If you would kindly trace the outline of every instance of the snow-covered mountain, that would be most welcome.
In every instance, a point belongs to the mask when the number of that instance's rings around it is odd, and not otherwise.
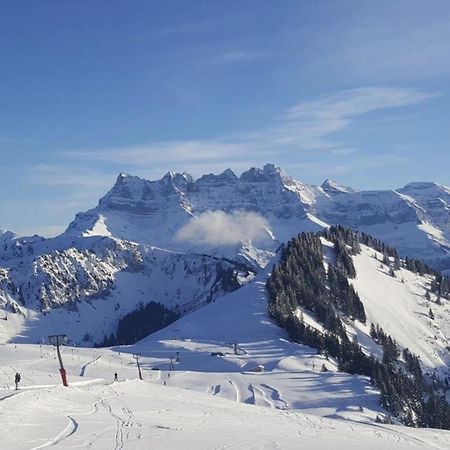
[[[53,332],[67,332],[75,343],[86,345],[100,343],[103,337],[115,332],[118,320],[131,311],[152,301],[162,303],[168,308],[182,314],[197,308],[238,287],[250,274],[232,262],[211,256],[205,255],[178,253],[107,237],[95,236],[67,241],[64,236],[49,241],[41,238],[23,239],[10,234],[3,244],[2,260],[0,258],[0,310],[5,320],[0,327],[0,340],[4,342],[13,338],[17,341],[38,342]]]
[[[105,235],[179,251],[212,252],[235,258],[239,255],[262,267],[267,261],[266,252],[272,253],[277,244],[286,240],[301,231],[317,230],[327,225],[340,224],[361,230],[397,248],[400,253],[430,262],[441,269],[450,269],[450,189],[433,183],[411,183],[400,189],[384,191],[361,191],[327,180],[320,187],[306,185],[289,177],[280,169],[268,163],[263,169],[251,168],[238,177],[228,169],[219,175],[209,174],[194,180],[187,174],[168,173],[161,180],[151,181],[124,174],[120,174],[114,186],[100,201],[97,207],[83,213],[78,214],[65,233],[66,236],[78,236]],[[176,239],[178,231],[210,211],[221,211],[230,214],[236,211],[252,212],[265,219],[267,234],[261,233],[256,241],[246,242],[236,239],[234,248],[220,248],[220,242],[195,240],[195,233],[190,240]]]
[[[293,179],[275,166],[268,164],[263,169],[251,168],[238,177],[229,168],[219,175],[209,174],[195,180],[188,174],[167,173],[161,180],[151,181],[124,174],[119,175],[115,184],[95,208],[77,214],[65,232],[56,238],[20,237],[8,231],[0,231],[0,307],[8,318],[0,328],[1,339],[7,340],[14,336],[18,339],[35,342],[45,336],[48,330],[70,328],[73,341],[92,345],[114,331],[119,319],[142,303],[157,301],[183,314],[196,309],[237,287],[267,265],[281,244],[302,231],[317,231],[330,224],[339,223],[359,229],[396,246],[401,254],[423,259],[442,269],[450,269],[450,189],[431,183],[413,183],[395,191],[361,191],[327,180],[320,187],[307,185]]]

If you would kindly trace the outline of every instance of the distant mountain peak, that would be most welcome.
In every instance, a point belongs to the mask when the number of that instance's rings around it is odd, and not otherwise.
[[[256,213],[267,221],[275,239],[281,242],[302,231],[315,231],[329,224],[341,224],[363,231],[398,247],[402,254],[421,258],[443,269],[450,269],[450,189],[431,182],[413,182],[398,190],[360,191],[327,178],[320,187],[303,183],[291,177],[274,164],[266,164],[262,167],[251,167],[238,176],[229,168],[218,174],[212,173],[206,174],[195,180],[187,173],[169,172],[159,179],[150,180],[120,172],[114,186],[101,198],[97,207],[78,214],[68,229],[68,234],[80,236],[104,235],[175,251],[185,251],[193,249],[199,253],[209,251],[201,246],[196,240],[179,242],[174,238],[180,229],[191,225],[191,219],[208,212],[220,210],[228,214],[234,210]],[[244,248],[234,249],[227,247],[222,251],[221,256],[231,257],[242,256],[252,261],[261,255]],[[272,252],[273,247],[261,248],[262,264],[266,262],[265,251]],[[214,227],[215,223],[205,223],[205,232]]]
[[[201,185],[206,184],[212,186],[218,186],[230,184],[233,184],[238,181],[238,177],[236,175],[232,170],[228,168],[218,175],[211,173],[204,175],[195,182]]]
[[[218,176],[222,177],[226,177],[232,179],[237,179],[237,177],[236,175],[231,169],[227,168]]]
[[[270,182],[274,180],[280,181],[287,180],[292,180],[281,168],[274,165],[275,164],[267,163],[262,169],[253,167],[246,171],[241,174],[239,180],[245,182]]]
[[[434,182],[422,181],[420,182],[411,182],[405,185],[402,189],[403,190],[423,190],[432,188],[441,187],[441,186]]]
[[[18,236],[14,233],[8,230],[4,229],[0,229],[0,242],[2,241],[11,240],[17,238]]]
[[[326,179],[322,184],[321,187],[324,191],[334,193],[353,193],[358,192],[356,189],[343,185],[340,184],[335,181],[330,179]]]
[[[172,184],[178,186],[182,186],[186,184],[187,183],[191,183],[193,182],[193,178],[189,173],[185,172],[181,173],[169,171],[159,181],[164,184]]]

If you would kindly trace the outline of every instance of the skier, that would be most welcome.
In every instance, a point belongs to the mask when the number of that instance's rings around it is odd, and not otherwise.
[[[19,373],[16,373],[15,376],[15,389],[18,390],[18,385],[21,380],[21,377]]]
[[[117,372],[115,373],[114,374],[114,381],[117,382],[118,380],[118,376]]]

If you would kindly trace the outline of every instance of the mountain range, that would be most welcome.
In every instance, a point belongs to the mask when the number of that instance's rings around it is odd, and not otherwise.
[[[40,341],[48,329],[70,329],[73,341],[91,346],[115,330],[119,319],[142,304],[157,301],[182,315],[206,304],[246,283],[271,262],[281,244],[302,231],[317,231],[337,223],[368,233],[397,248],[401,255],[420,259],[440,270],[450,270],[450,189],[434,183],[416,182],[396,190],[376,191],[361,191],[327,180],[319,187],[305,184],[290,177],[280,168],[268,163],[262,169],[252,168],[238,176],[228,169],[218,175],[208,174],[195,180],[189,175],[169,172],[159,180],[153,181],[121,173],[111,190],[102,197],[96,207],[78,214],[61,235],[46,239],[40,236],[20,237],[9,231],[0,233],[0,306],[8,320],[0,328],[0,340]]]
[[[105,235],[177,251],[197,251],[218,253],[235,258],[240,255],[259,266],[264,266],[264,252],[272,253],[279,243],[302,231],[314,231],[333,224],[339,224],[363,231],[397,248],[401,254],[419,258],[443,270],[450,269],[450,188],[429,182],[414,182],[396,190],[374,191],[361,191],[327,180],[319,187],[304,184],[295,180],[274,165],[268,164],[262,169],[252,168],[237,177],[229,168],[219,175],[209,174],[195,180],[188,174],[167,173],[161,180],[151,181],[124,174],[119,175],[114,186],[99,202],[98,206],[77,216],[63,235],[78,237]],[[237,219],[232,215],[240,212],[251,213],[264,219],[264,223],[251,221],[254,216],[241,218],[242,225],[258,228],[251,233],[242,232],[223,246],[220,238],[222,229],[213,230],[208,240],[203,233],[211,228],[198,223],[196,219],[217,210],[231,216],[230,223]],[[196,224],[192,233],[180,234],[179,230],[190,224]],[[230,251],[230,244],[236,244]]]

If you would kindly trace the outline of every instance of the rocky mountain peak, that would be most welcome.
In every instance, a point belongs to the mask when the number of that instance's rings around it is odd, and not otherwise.
[[[434,189],[444,188],[443,187],[433,182],[412,182],[407,184],[402,188],[398,190],[401,191],[424,191]]]
[[[353,188],[343,185],[340,184],[335,181],[330,179],[326,179],[322,184],[321,187],[323,190],[329,193],[352,193],[357,192],[357,190]]]
[[[255,183],[264,182],[268,183],[273,182],[282,183],[284,179],[290,180],[290,178],[281,168],[277,167],[273,164],[269,163],[269,164],[264,165],[263,169],[253,167],[246,171],[241,174],[239,180],[243,182]]]

